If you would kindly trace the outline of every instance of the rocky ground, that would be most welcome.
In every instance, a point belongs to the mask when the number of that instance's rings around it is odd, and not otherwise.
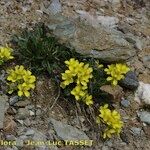
[[[59,37],[61,42],[67,43],[70,47],[74,47],[79,52],[93,57],[97,57],[104,62],[112,62],[116,60],[121,61],[126,61],[135,73],[134,75],[128,75],[125,85],[128,88],[123,91],[123,96],[117,98],[117,101],[114,101],[114,106],[121,114],[125,124],[122,132],[120,138],[114,138],[104,141],[96,134],[99,132],[97,128],[90,126],[90,119],[88,126],[86,120],[86,114],[82,114],[73,104],[60,99],[58,103],[57,96],[59,94],[55,90],[50,79],[39,79],[37,83],[37,87],[31,98],[23,101],[16,96],[9,97],[5,96],[0,96],[0,123],[1,133],[0,135],[1,141],[5,139],[11,141],[15,140],[17,144],[14,146],[5,147],[1,144],[1,149],[12,150],[25,149],[23,150],[35,149],[39,150],[56,149],[66,150],[77,149],[85,149],[90,150],[94,149],[111,150],[119,150],[123,149],[128,150],[150,150],[150,115],[149,108],[143,106],[143,102],[150,104],[150,38],[150,4],[149,0],[107,0],[103,1],[97,0],[50,0],[52,1],[44,0],[0,0],[0,44],[3,45],[10,41],[11,37],[14,33],[18,33],[23,29],[27,27],[31,29],[36,22],[45,22],[53,32],[55,36]],[[83,147],[73,146],[51,146],[49,149],[46,145],[40,146],[28,146],[24,143],[26,140],[45,141],[49,140],[53,141],[64,140],[69,140],[72,139],[83,139],[88,140],[90,139],[94,141],[92,147],[87,146]],[[2,84],[4,81],[5,72],[2,70],[0,78]],[[116,96],[107,88],[102,87],[115,98]],[[118,88],[115,93],[115,94],[119,94],[123,89]],[[137,92],[133,91],[137,87],[140,80],[140,84]],[[142,101],[140,104],[136,101]],[[53,105],[56,100],[54,107]]]

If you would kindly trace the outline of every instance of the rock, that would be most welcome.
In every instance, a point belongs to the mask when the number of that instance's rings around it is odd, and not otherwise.
[[[35,114],[35,112],[34,112],[30,110],[29,109],[30,116],[34,116]]]
[[[20,101],[19,101],[13,106],[21,107],[25,107],[30,104],[30,101],[28,100],[23,100],[25,101],[22,100]]]
[[[34,131],[34,135],[32,139],[35,141],[46,141],[46,137],[43,133],[38,131],[38,130],[34,128],[30,129]]]
[[[25,126],[29,127],[30,125],[31,127],[31,122],[29,118],[26,118],[24,121]]]
[[[18,137],[19,136],[24,135],[27,129],[23,126],[19,126],[21,127],[18,127],[17,132]]]
[[[124,95],[123,88],[118,85],[116,86],[108,85],[104,85],[100,87],[100,90],[108,94],[109,99],[113,100],[114,102],[118,101],[122,100],[121,99]]]
[[[149,72],[145,72],[141,74],[140,73],[138,78],[140,79],[138,80],[141,81],[146,84],[150,84],[150,74],[147,73]]]
[[[19,107],[18,112],[16,116],[16,120],[17,119],[23,120],[30,116],[30,114],[28,110],[29,109],[24,108],[20,108]]]
[[[24,134],[27,136],[31,136],[35,134],[35,131],[32,129],[28,129],[26,133]]]
[[[139,82],[139,86],[135,93],[135,97],[134,100],[140,103],[142,103],[149,104],[150,106],[150,84],[146,84],[142,82]]]
[[[107,146],[104,146],[103,145],[102,150],[108,150],[111,149]]]
[[[103,27],[102,25],[96,28],[91,25],[87,24],[84,22],[79,20],[78,18],[73,20],[70,20],[66,17],[61,14],[56,14],[58,15],[49,15],[49,20],[45,20],[46,23],[49,29],[53,31],[53,33],[56,37],[60,39],[60,42],[66,44],[66,46],[72,49],[75,49],[78,53],[91,57],[97,58],[105,62],[109,62],[124,61],[135,55],[135,50],[133,47],[134,45],[126,41],[123,33],[115,29],[111,29],[107,27]]]
[[[61,4],[59,0],[52,0],[50,5],[46,8],[43,6],[42,7],[42,11],[46,13],[47,14],[53,14],[54,15],[58,13],[62,12],[62,8]]]
[[[137,39],[135,44],[135,48],[139,49],[137,50],[142,50],[143,48],[142,49],[143,45],[141,41],[142,40]]]
[[[76,10],[76,11],[79,15],[81,19],[81,20],[85,20],[86,22],[92,26],[97,28],[97,26],[98,28],[101,24],[103,27],[112,28],[116,27],[118,22],[119,22],[119,19],[115,17],[109,16],[94,16],[92,15],[88,12],[81,10]]]
[[[24,141],[28,139],[29,138],[25,135],[21,135],[20,137],[19,135],[19,139],[23,140]]]
[[[22,126],[24,122],[22,121],[24,120],[17,120],[19,119],[15,120],[20,123]]]
[[[136,136],[136,135],[140,136],[141,134],[142,129],[141,128],[133,127],[130,129],[132,134]]]
[[[10,105],[12,106],[19,101],[19,97],[18,96],[14,96],[10,98],[9,101]]]
[[[116,27],[118,22],[119,22],[119,19],[115,17],[105,16],[98,16],[98,21],[102,26],[112,28]]]
[[[108,0],[113,6],[114,4],[114,8],[118,3],[119,5],[121,1],[119,0]]]
[[[37,129],[33,128],[31,129],[35,131],[33,132],[35,132],[33,138],[32,136],[32,140],[37,141],[47,141],[47,139],[46,135],[44,135],[41,131],[40,133]],[[47,150],[47,148],[44,144],[44,146],[42,145],[40,145],[36,147],[36,150]],[[53,145],[52,145],[49,147],[53,150],[57,150],[58,149],[57,146]]]
[[[150,55],[146,55],[148,56],[144,56],[143,59],[144,66],[150,69]]]
[[[126,108],[129,107],[130,103],[128,100],[124,99],[121,101],[121,105]]]
[[[15,115],[17,113],[16,109],[12,108],[14,107],[10,107],[7,109],[7,113],[10,115]]]
[[[137,113],[141,121],[146,123],[149,124],[150,124],[150,113],[146,111],[141,111],[143,112],[139,112]]]
[[[143,127],[145,135],[148,137],[149,140],[150,136],[150,126],[145,126]]]
[[[49,120],[50,124],[51,127],[51,125],[53,126],[55,131],[57,134],[57,136],[63,140],[82,140],[80,139],[85,140],[89,140],[89,137],[83,132],[74,127],[67,124],[65,124],[59,121],[57,121],[54,119],[50,118]]]
[[[11,141],[15,141],[16,139],[17,138],[13,135],[11,134],[9,135],[10,134],[6,135],[6,140]]]
[[[18,138],[16,140],[16,147],[20,149],[21,148],[23,147],[24,143],[24,141],[22,139]]]
[[[131,90],[133,90],[137,89],[137,88],[139,84],[138,79],[135,73],[131,71],[129,71],[125,76],[125,78],[124,79],[120,81],[120,85]]]
[[[5,108],[6,102],[8,101],[8,97],[6,95],[2,95],[1,97],[0,95],[0,129],[4,128],[3,127],[4,120]]]

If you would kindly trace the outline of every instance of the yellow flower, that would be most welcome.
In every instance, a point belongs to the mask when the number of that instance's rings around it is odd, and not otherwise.
[[[75,87],[71,92],[72,95],[74,95],[76,100],[78,100],[85,96],[86,93],[82,90],[82,86],[79,85]]]
[[[108,107],[108,104],[104,104],[106,105],[100,107],[99,110],[100,113],[96,120],[97,123],[103,122],[107,127],[108,128],[104,131],[103,138],[107,138],[106,137],[110,138],[112,134],[116,134],[119,135],[123,126],[123,122],[121,121],[121,117],[119,113],[115,110],[111,111]]]
[[[92,95],[88,95],[88,93],[85,98],[85,100],[84,100],[87,105],[92,105],[93,104]]]
[[[76,100],[82,100],[88,105],[94,104],[93,103],[92,99],[91,101],[91,95],[90,97],[87,93],[88,85],[89,80],[93,77],[92,74],[93,70],[90,66],[89,68],[89,64],[85,64],[82,62],[78,62],[80,61],[73,59],[75,58],[71,58],[69,61],[65,61],[66,66],[67,64],[68,70],[65,71],[65,73],[62,73],[62,80],[63,80],[60,85],[63,89],[64,88],[68,85],[74,82],[76,83],[76,87],[71,91],[71,94],[74,95]]]
[[[116,86],[118,83],[118,81],[124,78],[124,74],[126,74],[130,69],[124,64],[112,64],[107,66],[109,67],[103,70],[105,71],[107,75],[111,75],[109,76],[108,76],[106,80],[111,82],[112,84],[112,85]]]
[[[12,52],[13,50],[11,48],[6,45],[6,47],[4,47],[0,46],[0,58],[1,64],[4,60],[5,61],[15,58],[12,56]]]
[[[19,84],[18,87],[19,91],[18,92],[18,96],[20,96],[20,97],[24,95],[27,97],[31,96],[30,95],[29,91],[27,91],[31,88],[29,87],[28,86],[26,83],[22,83],[24,84]]]
[[[103,137],[104,139],[108,137],[109,138],[113,137],[112,136],[112,133],[113,135],[116,131],[113,129],[106,129],[104,132]]]
[[[9,70],[9,77],[8,75],[7,80],[12,82],[16,82],[17,78],[17,74],[12,70]]]
[[[32,74],[29,70],[25,70],[24,67],[25,66],[20,65],[22,66],[17,65],[16,67],[15,65],[15,69],[11,69],[7,71],[8,75],[7,80],[17,85],[18,91],[19,89],[18,94],[19,96],[23,96],[26,95],[24,96],[29,97],[30,95],[29,91],[30,89],[34,89],[35,87],[35,85],[36,77],[33,75]],[[14,90],[13,88],[12,90],[10,86],[10,89],[9,94],[11,91],[11,94]],[[8,83],[8,85],[12,85],[10,84]]]

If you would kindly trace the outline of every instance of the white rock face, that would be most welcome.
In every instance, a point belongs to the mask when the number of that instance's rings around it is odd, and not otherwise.
[[[150,106],[150,84],[146,84],[142,82],[139,82],[139,86],[135,94],[135,99],[134,100],[140,103],[142,103],[149,104]]]

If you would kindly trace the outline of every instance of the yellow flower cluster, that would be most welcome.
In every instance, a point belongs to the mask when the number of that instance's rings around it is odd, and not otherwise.
[[[123,122],[121,121],[121,117],[119,113],[115,110],[111,111],[108,107],[108,104],[104,104],[106,105],[100,107],[99,110],[100,113],[98,117],[97,118],[97,123],[103,122],[103,123],[107,125],[107,129],[104,131],[103,138],[107,138],[105,137],[111,138],[112,134],[116,134],[119,135],[123,126]]]
[[[129,67],[128,67],[124,64],[119,64],[121,63],[117,64],[112,64],[107,66],[109,67],[103,70],[105,71],[107,75],[111,75],[108,77],[107,76],[107,81],[111,81],[112,85],[116,86],[118,83],[118,81],[124,78],[124,74],[125,74],[130,70]]]
[[[89,68],[89,64],[85,64],[82,62],[78,62],[80,61],[73,59],[75,58],[71,58],[69,61],[65,61],[66,66],[67,64],[68,70],[65,71],[65,73],[62,73],[62,80],[64,80],[61,84],[60,86],[63,88],[64,88],[71,83],[76,83],[76,84],[75,88],[71,91],[71,94],[74,95],[76,100],[81,100],[87,104],[88,105],[94,104],[93,103],[92,96],[88,94],[88,90],[87,92],[89,79],[93,77],[92,74],[93,69],[90,66]]]
[[[24,95],[24,96],[29,97],[30,95],[29,89],[30,91],[30,89],[34,89],[35,87],[35,85],[36,77],[33,75],[32,74],[29,70],[25,70],[24,67],[25,66],[20,65],[22,66],[17,65],[14,70],[12,69],[8,70],[8,75],[7,80],[14,84],[15,88],[14,86],[14,90],[12,87],[10,92],[9,90],[9,93],[12,93],[15,89],[16,86],[18,90],[18,96],[20,96],[20,97]],[[10,82],[9,85],[11,85]]]
[[[14,58],[12,55],[12,51],[13,51],[11,48],[6,45],[6,47],[1,47],[0,45],[0,65],[4,62],[6,61]]]

